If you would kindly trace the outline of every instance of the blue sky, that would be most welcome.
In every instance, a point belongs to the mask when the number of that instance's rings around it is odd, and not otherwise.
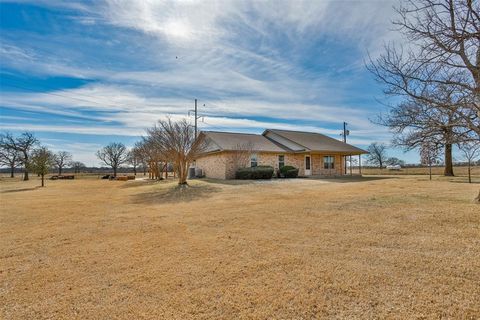
[[[374,57],[381,53],[383,43],[398,40],[398,35],[392,31],[390,21],[394,18],[393,2],[384,1],[143,1],[41,1],[1,2],[0,58],[1,68],[0,125],[2,129],[16,133],[26,130],[35,132],[42,142],[54,150],[69,150],[76,160],[84,161],[88,165],[97,165],[94,152],[108,142],[119,141],[131,146],[157,119],[170,115],[173,119],[185,117],[197,97],[200,111],[205,117],[199,129],[261,133],[266,128],[318,131],[339,139],[343,120],[349,124],[351,143],[364,148],[373,141],[389,143],[391,136],[385,128],[371,124],[370,120],[386,109],[377,101],[383,99],[381,88],[363,65],[368,53]],[[390,154],[413,162],[419,160],[415,153],[403,154],[402,150],[390,150]]]

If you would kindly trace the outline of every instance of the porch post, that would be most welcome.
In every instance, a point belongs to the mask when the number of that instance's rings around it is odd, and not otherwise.
[[[362,174],[361,167],[361,154],[359,154],[359,174],[361,175]]]
[[[350,175],[353,175],[352,170],[352,156],[351,155],[349,156],[350,162],[350,166],[349,164],[350,170]]]

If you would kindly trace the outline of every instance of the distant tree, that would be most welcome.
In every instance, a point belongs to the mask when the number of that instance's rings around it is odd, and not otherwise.
[[[394,134],[392,145],[402,147],[408,151],[419,147],[425,141],[434,141],[443,148],[444,160],[445,165],[444,172],[444,176],[454,176],[453,167],[452,146],[460,140],[462,135],[468,130],[462,117],[450,110],[443,108],[435,108],[422,102],[410,99],[409,101],[400,104],[391,108],[389,113],[382,115],[378,122],[383,125],[387,126]]]
[[[399,159],[395,157],[391,157],[389,158],[384,162],[388,165],[396,165],[405,166],[405,161]]]
[[[459,143],[458,146],[463,155],[463,158],[467,161],[468,165],[468,180],[470,184],[471,182],[471,166],[474,162],[476,158],[480,157],[480,141],[467,141],[465,142]]]
[[[178,185],[187,185],[187,178],[189,166],[204,149],[204,144],[203,139],[196,139],[194,128],[184,119],[177,121],[172,121],[169,117],[165,120],[159,120],[158,122],[153,128],[147,129],[147,132],[152,141],[153,145],[166,160],[174,165],[174,169],[178,176]]]
[[[80,173],[81,171],[82,170],[86,168],[86,165],[83,163],[79,161],[73,161],[69,163],[69,165],[72,169],[73,167],[74,173]]]
[[[21,165],[21,156],[18,151],[13,148],[14,147],[7,145],[9,144],[4,141],[4,136],[0,136],[0,165],[4,165],[9,167],[10,169],[10,177],[14,179],[14,174],[15,168]]]
[[[146,175],[146,171],[149,165],[149,160],[148,162],[149,154],[147,144],[147,143],[144,138],[143,140],[139,141],[137,141],[131,151],[135,154],[136,159],[137,163],[137,167],[142,170],[144,175]]]
[[[141,149],[138,147],[134,146],[128,153],[128,158],[127,162],[133,167],[134,175],[138,174],[137,173],[137,169],[142,163],[142,156]]]
[[[29,164],[29,169],[33,172],[41,176],[41,186],[44,187],[44,179],[45,175],[49,173],[50,169],[54,166],[55,162],[55,158],[53,153],[49,151],[46,147],[40,147],[40,148],[33,150]]]
[[[38,141],[32,132],[24,132],[19,137],[15,137],[10,133],[6,133],[2,135],[2,143],[6,148],[17,151],[20,155],[21,162],[24,167],[24,181],[29,180],[29,175],[28,173],[30,152],[31,152],[34,146],[38,144]]]
[[[367,156],[368,161],[373,164],[379,166],[381,170],[382,169],[387,159],[387,155],[386,151],[387,147],[385,144],[374,142],[366,149],[369,153]]]
[[[432,165],[437,163],[439,162],[440,148],[439,144],[436,143],[431,141],[425,141],[420,147],[420,154],[421,162],[423,165],[427,165],[429,168],[429,179],[432,180]]]
[[[148,135],[148,136],[141,138],[143,139],[134,145],[141,160],[144,172],[144,176],[147,168],[149,172],[149,178],[159,180],[163,179],[163,168],[167,172],[166,163],[166,156],[162,155],[161,150],[157,148],[155,140],[152,136]]]
[[[69,164],[72,158],[72,154],[66,151],[58,151],[54,156],[54,160],[55,164],[58,169],[58,175],[61,175],[62,173],[63,168]]]
[[[108,166],[110,166],[113,170],[114,177],[116,177],[117,171],[119,166],[127,162],[128,157],[128,153],[127,149],[124,144],[120,143],[110,143],[110,144],[97,151],[96,156],[104,163]]]

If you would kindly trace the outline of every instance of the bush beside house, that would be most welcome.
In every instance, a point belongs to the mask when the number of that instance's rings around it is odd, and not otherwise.
[[[243,168],[237,169],[235,177],[238,179],[269,179],[273,178],[274,168],[270,166],[255,166],[257,167],[253,167]]]
[[[299,169],[292,166],[290,166],[286,165],[288,166],[283,166],[279,171],[279,177],[286,178],[294,178],[298,177]]]

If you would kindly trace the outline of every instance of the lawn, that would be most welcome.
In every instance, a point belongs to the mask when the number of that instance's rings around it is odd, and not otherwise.
[[[443,179],[436,177],[431,182],[425,176],[403,176],[321,180],[307,179],[253,183],[222,183],[207,180],[193,181],[187,190],[175,190],[175,182],[113,181],[90,179],[47,181],[47,188],[36,188],[38,181],[20,182],[3,178],[0,182],[1,211],[0,218],[0,319],[214,319],[419,318],[450,318],[475,319],[480,313],[480,205],[472,203],[480,184],[466,184],[465,178]]]

